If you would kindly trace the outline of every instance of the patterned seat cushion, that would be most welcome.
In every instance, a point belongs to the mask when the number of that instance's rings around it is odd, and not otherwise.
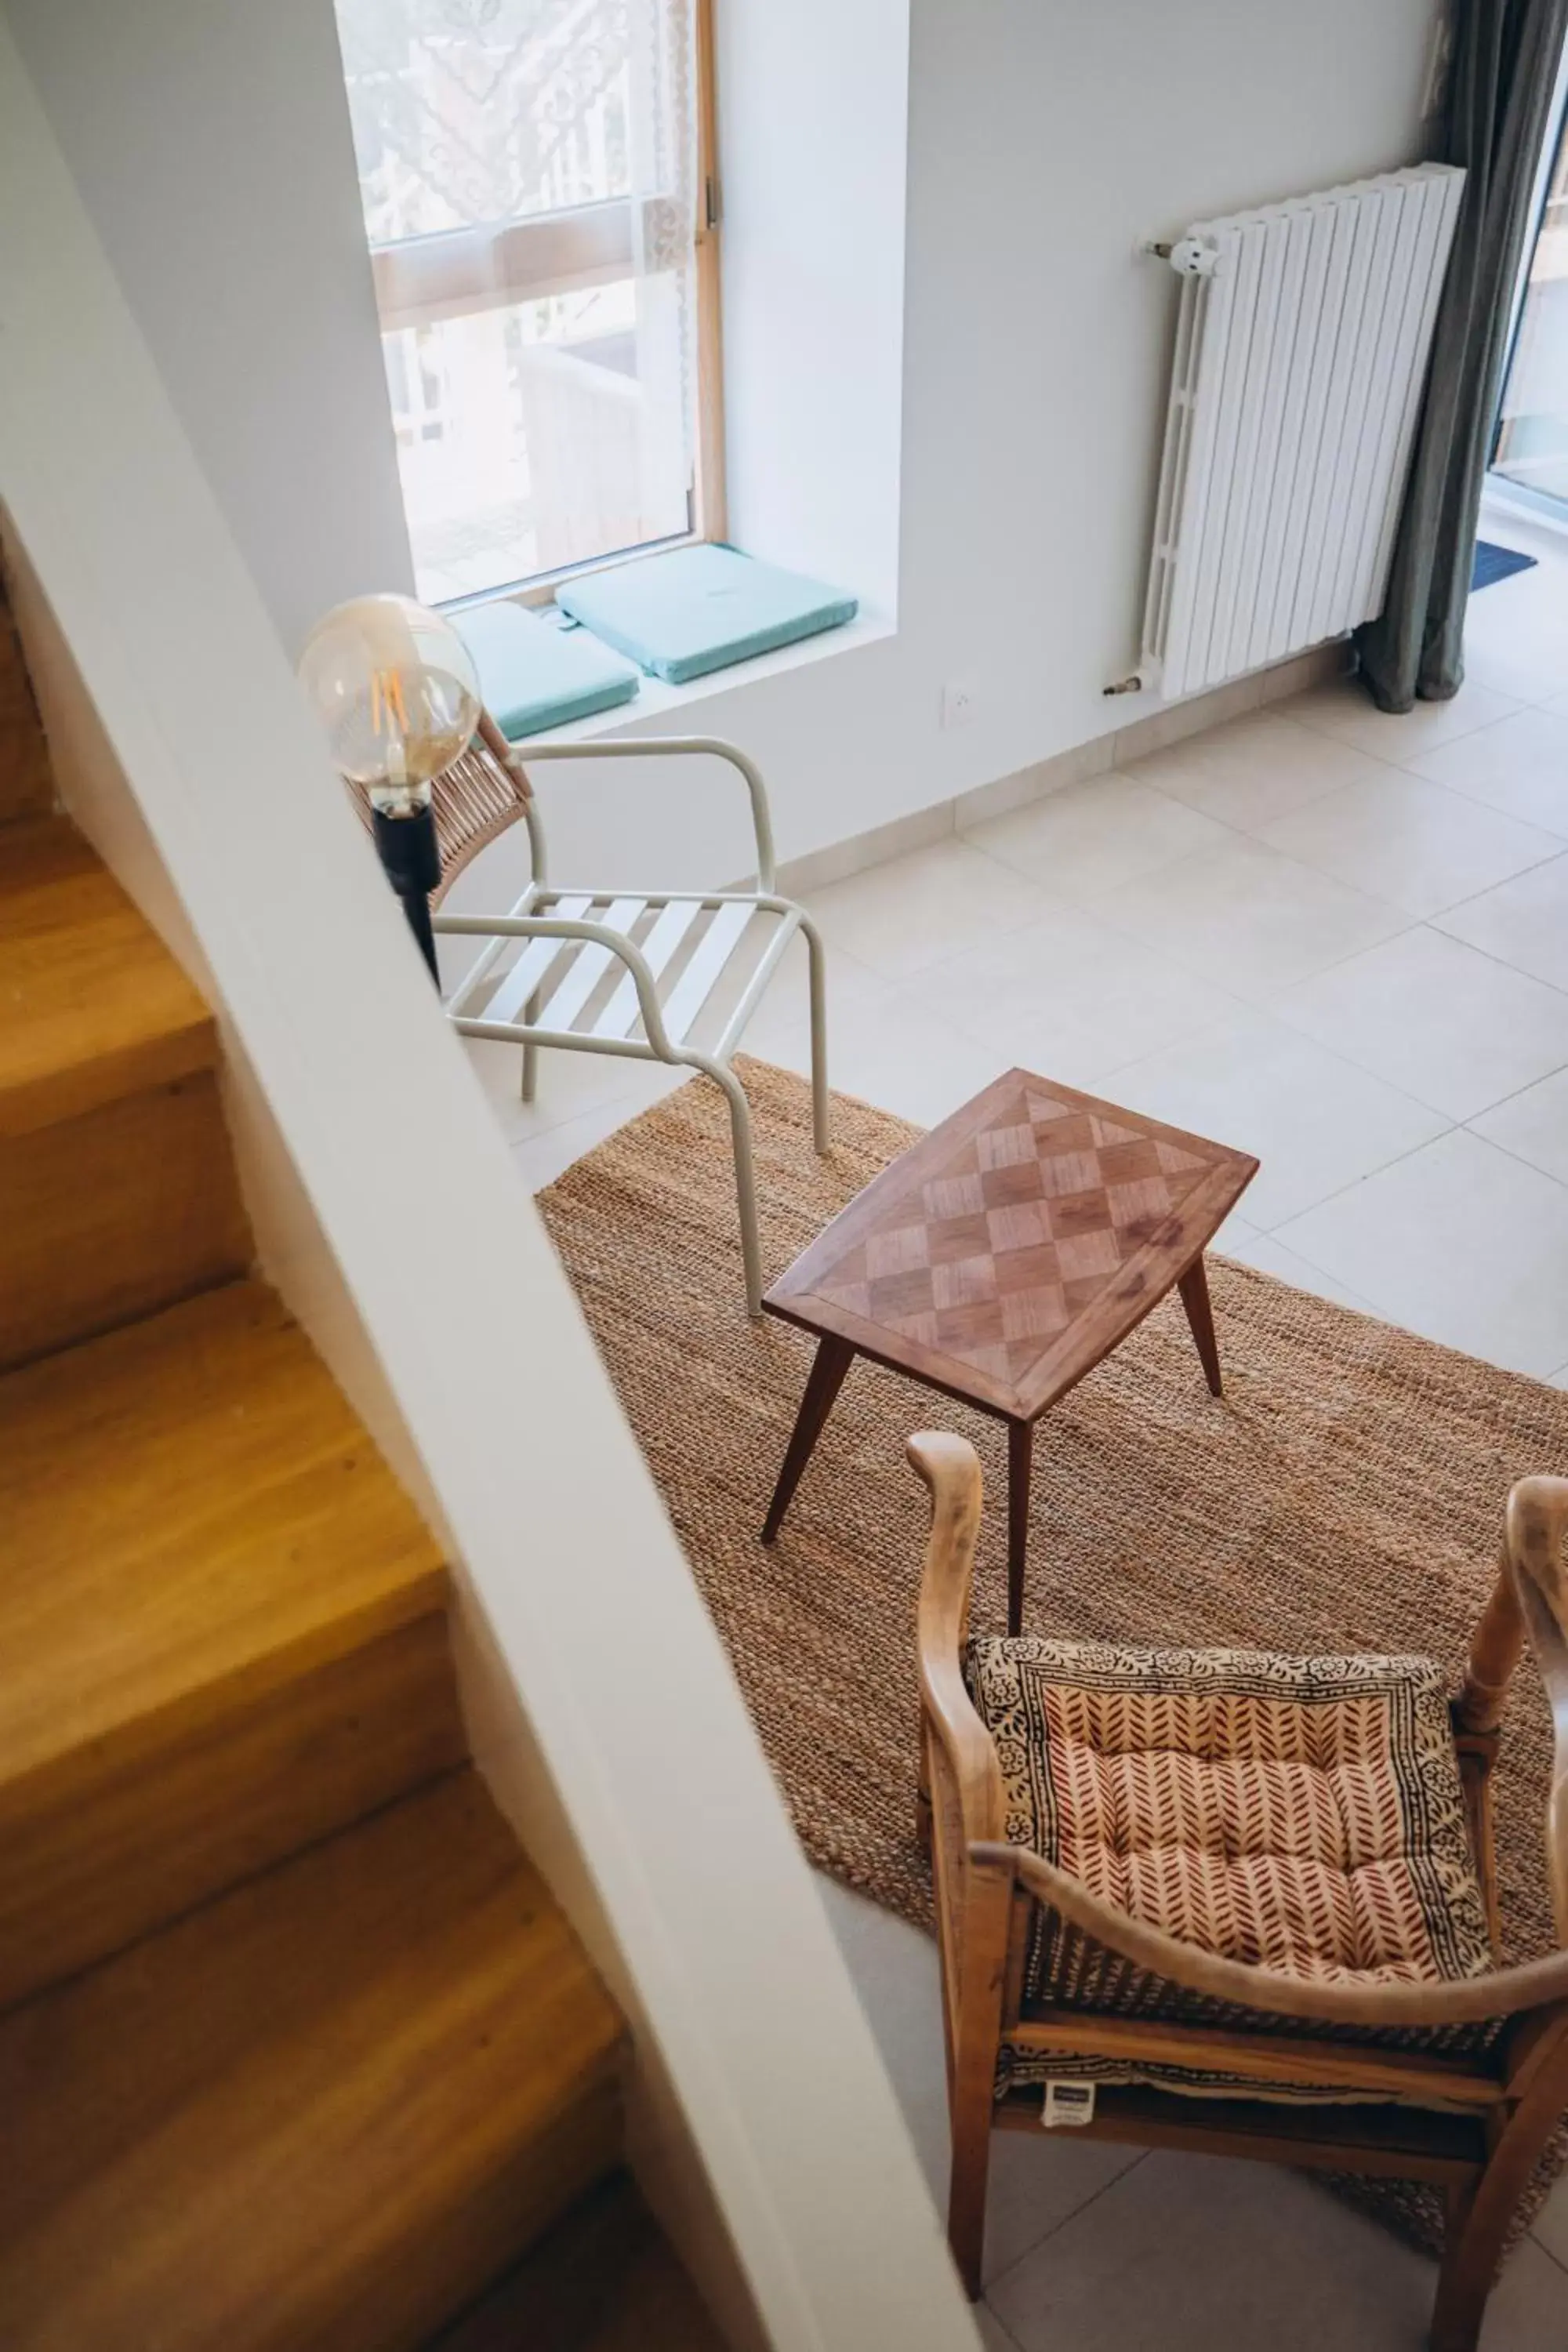
[[[1471,1856],[1442,1670],[1422,1657],[1290,1657],[1249,1651],[1159,1651],[993,1636],[972,1641],[965,1664],[971,1692],[996,1746],[1006,1792],[1008,1840],[1032,1848],[1131,1916],[1212,1953],[1323,1981],[1369,1985],[1476,1977],[1493,1966],[1484,1902]],[[1257,2020],[1139,1970],[1037,1906],[1026,1958],[1024,2004],[1256,2028]],[[1215,2095],[1240,2087],[1237,2077],[1091,2055],[1077,2060],[1005,2048],[997,2091],[1068,2074]],[[1400,2047],[1480,2048],[1495,2027],[1365,2034]],[[1344,2097],[1343,2091],[1247,2084],[1249,2096]],[[1279,2030],[1298,2037],[1344,2032],[1282,2019]]]

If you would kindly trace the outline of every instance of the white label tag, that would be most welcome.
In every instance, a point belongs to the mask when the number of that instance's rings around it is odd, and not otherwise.
[[[1045,2128],[1084,2126],[1092,2121],[1095,2108],[1095,2086],[1093,2083],[1064,2079],[1049,2079],[1045,2083],[1041,2121]]]

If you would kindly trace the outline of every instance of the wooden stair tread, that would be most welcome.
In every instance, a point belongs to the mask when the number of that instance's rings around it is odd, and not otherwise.
[[[132,1765],[182,1713],[195,1722],[269,1678],[296,1674],[445,1605],[442,1554],[308,1341],[265,1285],[245,1280],[198,1296],[150,1318],[18,1369],[0,1381],[0,1825],[21,1800],[28,1775]]]
[[[0,2338],[11,2352],[358,2352],[426,2342],[446,2313],[476,2296],[525,2241],[618,2162],[620,2020],[472,1769],[464,1769],[310,1850],[0,2020],[0,2102],[8,2148],[0,2174]]]
[[[75,828],[62,817],[16,822],[6,828],[0,874],[0,1135],[19,1134],[213,1066],[217,1050],[211,1014],[176,961]]]
[[[10,823],[47,811],[53,789],[47,751],[16,630],[0,583],[0,823]]]
[[[723,2340],[681,2263],[626,2174],[620,2174],[578,2202],[481,2301],[425,2347],[425,2352],[723,2352]]]

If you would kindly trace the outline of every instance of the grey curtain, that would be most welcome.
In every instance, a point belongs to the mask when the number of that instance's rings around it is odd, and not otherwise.
[[[1568,17],[1568,0],[1451,0],[1451,54],[1447,94],[1429,159],[1462,164],[1468,174],[1436,327],[1432,366],[1393,558],[1387,600],[1382,616],[1356,633],[1363,678],[1380,709],[1409,711],[1415,698],[1447,699],[1463,682],[1462,637],[1480,499],[1507,352],[1513,289],[1532,219],[1530,206]]]

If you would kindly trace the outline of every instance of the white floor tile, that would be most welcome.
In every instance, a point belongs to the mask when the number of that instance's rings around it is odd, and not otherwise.
[[[1040,923],[983,942],[931,968],[916,985],[929,989],[932,1007],[955,1025],[994,1045],[1007,1062],[1093,1090],[1101,1076],[1132,1058],[1235,1016],[1238,1000],[1172,960],[1141,945],[1084,911],[1064,908]]]
[[[949,1115],[1015,1063],[1005,1043],[963,1031],[933,1008],[930,988],[921,981],[886,988],[874,996],[829,1003],[827,1055],[830,1085],[925,1127]],[[809,1066],[809,1030],[803,1012],[753,1029],[751,1049],[783,1066],[805,1074]]]
[[[1568,688],[1568,565],[1559,550],[1542,541],[1531,548],[1542,558],[1537,566],[1494,584],[1470,598],[1466,618],[1464,660],[1467,679],[1531,703],[1542,703]]]
[[[649,1087],[658,1087],[665,1066],[619,1056],[544,1050],[541,1051],[535,1102],[529,1106],[521,1100],[521,1047],[470,1039],[463,1041],[470,1066],[489,1099],[508,1140],[522,1142],[582,1116],[601,1105],[635,1098]]]
[[[1487,1360],[1543,1379],[1568,1360],[1568,1189],[1466,1129],[1456,1129],[1283,1224],[1276,1238],[1363,1297],[1386,1319]]]
[[[1568,995],[1510,969],[1436,930],[1421,926],[1279,993],[1274,1006],[1280,1018],[1453,1119],[1467,1119],[1568,1062]]]
[[[1417,917],[1430,915],[1560,855],[1561,837],[1482,805],[1428,781],[1392,771],[1321,798],[1260,829],[1258,840]]]
[[[1060,897],[1081,900],[1171,864],[1179,858],[1226,839],[1226,827],[1135,777],[1112,771],[974,827],[962,836],[977,849],[1028,875]]]
[[[945,2212],[949,2162],[945,2075],[936,1943],[914,1927],[819,1874],[816,1882],[839,1947],[888,2070],[939,2212]],[[1043,2133],[995,2135],[993,2144],[984,2274],[988,2282],[1012,2267],[1030,2248],[1139,2160],[1137,2149],[1092,2145]]]
[[[837,1941],[898,2097],[903,2116],[938,2210],[944,2209],[948,2177],[948,2136],[945,2073],[936,1945],[931,1937],[822,1873],[814,1878]]]
[[[1321,685],[1283,705],[1282,714],[1384,761],[1404,765],[1415,755],[1506,717],[1521,706],[1509,697],[1467,679],[1459,693],[1446,701],[1417,702],[1411,713],[1391,714],[1380,710],[1358,679],[1348,677]]]
[[[1281,709],[1246,716],[1183,740],[1128,768],[1126,773],[1237,829],[1249,833],[1328,793],[1375,778],[1384,764],[1352,745],[1300,724]]]
[[[749,1040],[757,1020],[779,1009],[791,1014],[808,1006],[808,949],[804,934],[796,930],[784,952],[745,1034]],[[879,992],[888,982],[834,941],[824,939],[828,1013],[840,999],[861,998]],[[750,957],[732,958],[710,998],[710,1005],[723,1018],[731,1013],[753,968]]]
[[[1409,771],[1526,822],[1568,838],[1568,716],[1529,708],[1407,761]]]
[[[1222,1254],[1299,1289],[1368,1315],[1374,1312],[1371,1302],[1282,1244],[1271,1234],[1233,1234],[1228,1224],[1214,1244]]]
[[[597,1102],[577,1116],[520,1137],[512,1142],[512,1158],[530,1192],[537,1192],[556,1180],[566,1169],[635,1117],[683,1083],[709,1083],[690,1072],[658,1065],[630,1066],[647,1074],[633,1092]]]
[[[1290,1030],[1265,1013],[1247,1013],[1230,1024],[1127,1066],[1105,1079],[1100,1091],[1130,1108],[1256,1155],[1262,1165],[1240,1202],[1241,1215],[1264,1232],[1444,1131],[1447,1120],[1405,1094]]]
[[[1472,1131],[1568,1186],[1568,1069],[1563,1069],[1496,1105],[1469,1122]]]
[[[1567,856],[1539,865],[1434,917],[1434,928],[1477,948],[1501,962],[1568,992],[1568,859]]]
[[[1481,2336],[1480,2352],[1561,2352],[1568,2343],[1568,2273],[1532,2238],[1521,2244],[1510,2256],[1492,2292]]]
[[[973,2315],[980,2341],[986,2352],[1020,2352],[1016,2342],[985,2304],[974,2305]]]
[[[1108,893],[1093,902],[1093,911],[1112,926],[1243,997],[1261,997],[1334,964],[1406,927],[1409,919],[1400,910],[1247,839],[1187,858],[1154,875]]]
[[[1568,2272],[1568,2174],[1558,2179],[1532,2226],[1532,2233],[1548,2252]],[[1563,2294],[1568,2297],[1568,2284],[1564,2284]]]
[[[1496,692],[1523,707],[1544,707],[1563,691],[1564,667],[1560,657],[1547,649],[1510,651],[1506,646],[1467,645],[1465,655],[1466,685],[1478,685],[1491,692]]]
[[[988,2300],[1024,2352],[1211,2352],[1220,2347],[1259,2352],[1321,2352],[1329,2345],[1352,2352],[1415,2352],[1425,2340],[1436,2267],[1297,2174],[1272,2167],[1156,2152],[1124,2175],[991,2286]]]
[[[810,895],[808,903],[826,938],[885,979],[903,979],[986,937],[1045,919],[1053,903],[1037,883],[955,838],[839,881]]]

